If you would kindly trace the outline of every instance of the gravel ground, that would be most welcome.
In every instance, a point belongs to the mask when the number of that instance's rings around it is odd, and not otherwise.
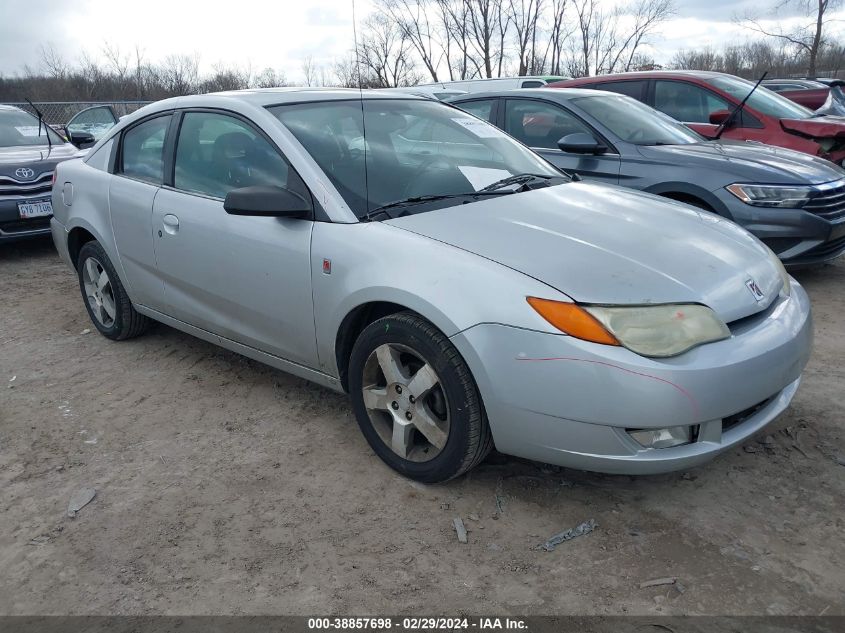
[[[845,374],[845,262],[796,275],[812,296],[816,321],[816,349],[794,403],[761,437],[691,472],[639,478],[586,474],[495,455],[467,476],[442,486],[422,486],[395,475],[371,452],[357,429],[346,398],[160,325],[139,339],[115,344],[93,332],[72,273],[59,260],[48,241],[0,247],[0,614],[370,614],[374,613],[653,614],[845,614],[845,427],[842,396]],[[597,529],[545,553],[534,548],[548,536],[593,518]],[[65,514],[71,496],[85,486],[97,489],[96,498],[71,519]],[[451,521],[459,515],[469,531],[468,544],[459,544]],[[680,584],[640,588],[641,582],[675,576]]]

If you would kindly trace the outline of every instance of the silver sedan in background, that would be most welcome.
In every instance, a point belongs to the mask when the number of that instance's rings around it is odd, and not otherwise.
[[[505,453],[572,467],[616,473],[652,473],[695,466],[763,428],[790,404],[809,356],[812,330],[808,297],[764,244],[729,221],[655,196],[611,186],[574,181],[493,126],[446,104],[391,92],[273,89],[176,98],[149,105],[118,123],[84,159],[60,164],[53,196],[53,238],[61,255],[78,274],[83,301],[98,331],[116,341],[141,334],[153,319],[349,395],[361,430],[376,453],[395,470],[424,482],[445,481],[474,467],[494,446]]]

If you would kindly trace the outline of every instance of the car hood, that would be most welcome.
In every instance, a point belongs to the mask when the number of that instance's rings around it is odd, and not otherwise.
[[[845,136],[845,118],[836,116],[822,116],[805,119],[781,119],[780,124],[786,131],[812,138],[833,138]]]
[[[713,308],[726,323],[756,313],[774,301],[782,284],[779,272],[764,245],[740,227],[713,214],[647,194],[614,186],[578,182],[479,201],[390,220],[386,223],[485,257],[540,280],[581,303],[632,305],[672,303],[701,303]],[[746,284],[754,279],[765,297],[758,303]]]
[[[808,154],[774,146],[724,140],[717,142],[709,142],[680,145],[656,146],[641,146],[637,148],[643,157],[668,164],[723,171],[727,177],[726,184],[743,181],[777,184],[819,184],[843,178],[845,172],[828,161]]]
[[[26,146],[0,147],[0,170],[4,173],[11,167],[27,166],[35,168],[31,163],[47,163],[51,167],[59,162],[76,156],[79,151],[75,146],[67,143],[54,144],[51,150],[47,145],[41,146]]]

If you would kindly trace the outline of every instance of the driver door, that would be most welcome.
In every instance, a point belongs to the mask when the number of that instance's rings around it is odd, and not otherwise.
[[[153,233],[157,268],[163,282],[168,315],[191,325],[307,367],[317,367],[310,269],[310,246],[313,221],[302,219],[229,215],[222,206],[227,192],[246,186],[276,186],[289,188],[311,200],[306,186],[278,149],[246,119],[215,111],[190,111],[183,113],[175,147],[173,175],[157,195],[153,207]]]
[[[119,119],[113,109],[110,105],[104,105],[91,107],[83,110],[70,119],[66,126],[66,130],[70,134],[81,132],[90,134],[94,137],[95,141],[99,141],[109,129],[115,125]]]

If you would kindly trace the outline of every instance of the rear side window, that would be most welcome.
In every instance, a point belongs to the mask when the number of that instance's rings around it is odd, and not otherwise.
[[[114,143],[114,137],[106,142],[95,152],[85,159],[85,163],[90,166],[103,171],[108,171]]]
[[[624,81],[610,82],[591,84],[583,87],[613,92],[631,97],[640,101],[645,101],[645,89],[647,82],[644,80],[638,80],[634,81]]]
[[[176,149],[174,183],[176,189],[223,199],[230,190],[252,186],[266,186],[287,187],[303,195],[308,196],[305,186],[278,151],[250,125],[240,119],[220,113],[202,112],[190,112],[185,114],[181,125]]]
[[[677,81],[658,80],[655,84],[655,108],[682,122],[703,123],[709,123],[710,114],[720,110],[731,110],[730,104],[710,91],[695,84]]]
[[[532,148],[558,149],[558,141],[565,136],[575,133],[585,133],[595,136],[589,127],[560,106],[538,101],[530,100],[508,99],[506,103],[505,130],[512,136]]]
[[[158,185],[162,183],[164,167],[164,146],[167,129],[171,119],[170,114],[148,120],[127,130],[123,135],[121,159],[119,172],[126,176]]]
[[[483,120],[490,122],[494,103],[494,100],[476,100],[474,101],[457,104],[459,108]]]

